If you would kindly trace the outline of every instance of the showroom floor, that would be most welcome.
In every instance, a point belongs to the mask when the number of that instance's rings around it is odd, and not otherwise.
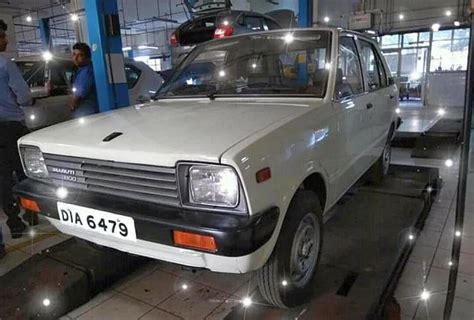
[[[84,305],[69,313],[64,319],[208,319],[221,319],[231,312],[233,307],[239,305],[242,298],[252,293],[257,288],[253,275],[225,275],[202,271],[192,272],[183,270],[178,266],[162,262],[152,261],[118,282],[110,289],[101,293]],[[431,211],[423,231],[419,237],[397,288],[396,297],[402,308],[403,319],[441,319],[446,293],[450,254],[452,242],[456,192],[458,159],[455,160],[453,168],[447,168],[442,160],[422,159],[411,158],[408,149],[394,149],[392,162],[396,164],[417,165],[439,167],[444,186]],[[5,224],[6,216],[0,212],[0,221],[6,243],[8,253],[0,262],[0,276],[4,274],[33,255],[68,238],[56,231],[44,220],[37,226],[29,230],[27,235],[20,239],[12,240]],[[474,203],[469,203],[466,209],[465,227],[456,296],[452,319],[471,319],[474,312],[474,235]],[[433,294],[426,304],[420,301],[419,296],[424,288]],[[469,182],[474,191],[474,177]],[[303,314],[299,319],[305,319]]]

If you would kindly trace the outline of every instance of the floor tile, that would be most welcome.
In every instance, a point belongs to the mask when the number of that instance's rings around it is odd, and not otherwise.
[[[455,298],[452,312],[451,319],[455,320],[472,319],[474,318],[474,302],[459,298]]]
[[[428,229],[423,229],[416,241],[416,245],[417,244],[424,246],[437,247],[439,242],[440,242],[442,233],[440,231],[436,231]]]
[[[147,313],[143,316],[138,319],[143,320],[175,320],[184,319],[182,318],[164,311],[157,308],[154,308],[154,309]]]
[[[426,301],[420,301],[415,318],[417,320],[443,320],[443,315],[446,298],[446,294],[434,294]]]
[[[24,252],[31,255],[34,255],[53,246],[63,242],[65,241],[65,239],[56,235],[54,236],[49,237],[46,239],[42,239],[38,241],[34,239],[30,241],[27,245],[20,249]]]
[[[131,272],[125,277],[119,280],[112,285],[112,289],[117,291],[121,291],[125,289],[125,287],[130,286],[130,284],[134,283],[138,281],[142,278],[148,275],[158,269],[159,261],[155,260],[151,260],[143,265],[142,265]]]
[[[122,294],[118,293],[101,304],[85,313],[76,319],[85,320],[95,320],[93,319],[101,320],[105,319],[126,320],[137,319],[152,309],[154,307]]]
[[[113,296],[117,294],[118,293],[112,290],[107,290],[109,291],[104,291],[100,293],[91,299],[91,300],[79,307],[69,313],[68,316],[72,318],[76,318],[96,307],[112,297]]]
[[[435,258],[433,262],[433,266],[440,268],[446,269],[450,269],[449,263],[451,260],[451,250],[438,249],[436,253]],[[467,254],[463,253],[465,254],[461,254],[461,258],[459,266],[459,272],[464,273],[470,275],[474,275],[474,255]]]
[[[16,250],[13,251],[8,253],[0,260],[0,276],[2,276],[16,267],[25,261],[30,258],[30,255],[24,252]]]
[[[229,294],[232,294],[252,277],[252,273],[242,274],[232,274],[211,272],[207,271],[200,276],[194,281],[213,288]]]
[[[416,286],[411,286],[403,283],[399,283],[394,295],[401,308],[401,312],[406,315],[413,317],[415,314],[416,310],[419,300],[419,296],[421,292],[420,288]]]
[[[141,278],[137,281],[129,282],[129,285],[124,287],[122,292],[139,300],[155,306],[172,295],[175,291],[179,290],[183,280],[187,283],[187,280],[180,278],[168,273],[163,272],[159,270],[155,270],[154,272]]]
[[[405,266],[404,270],[400,279],[399,282],[400,285],[407,285],[419,289],[423,288],[425,281],[426,281],[429,269],[429,264],[417,263],[412,262],[408,261]]]
[[[425,220],[424,230],[436,231],[437,232],[442,232],[444,228],[444,226],[446,222],[446,218],[440,218],[432,216],[430,216]]]
[[[409,261],[417,263],[424,263],[428,265],[430,265],[432,260],[435,253],[436,248],[429,246],[425,246],[417,244],[415,244],[415,245],[410,256]]]
[[[189,284],[188,290],[181,290],[158,306],[159,308],[177,315],[186,319],[202,319],[212,312],[217,307],[225,301],[230,296],[214,289],[197,284]]]
[[[207,272],[206,270],[198,269],[186,268],[180,265],[166,262],[161,262],[158,268],[163,271],[174,274],[174,275],[185,278],[191,280],[193,280],[199,277],[205,272]]]

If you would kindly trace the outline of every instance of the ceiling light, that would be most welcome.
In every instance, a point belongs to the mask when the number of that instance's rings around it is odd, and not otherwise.
[[[251,306],[252,302],[251,298],[249,297],[245,297],[242,301],[243,306],[246,308],[250,306]]]
[[[330,18],[327,16],[324,17],[324,22],[327,23],[329,23],[330,22]]]
[[[79,18],[77,14],[71,14],[71,20],[75,22],[76,20],[77,22]]]
[[[29,14],[26,18],[27,23],[28,22],[32,22],[32,18]]]
[[[405,17],[404,14],[400,14],[399,16],[399,20],[404,20]]]
[[[424,289],[421,294],[420,297],[421,299],[425,301],[429,299],[431,295],[432,294],[428,291]]]
[[[51,303],[50,299],[46,298],[45,298],[42,303],[44,303],[42,304],[46,307],[48,307]]]
[[[448,15],[448,17],[452,15],[452,11],[451,10],[447,10],[445,13],[447,17]]]
[[[431,29],[435,32],[438,32],[440,29],[441,25],[438,23],[434,23],[431,28],[433,28]]]
[[[445,165],[448,167],[452,167],[454,163],[453,164],[453,160],[449,159],[445,161]]]
[[[459,27],[461,24],[459,21],[454,21],[454,26]]]
[[[53,59],[53,54],[52,56],[51,52],[47,51],[45,52],[44,52],[42,56],[45,61],[47,62]]]

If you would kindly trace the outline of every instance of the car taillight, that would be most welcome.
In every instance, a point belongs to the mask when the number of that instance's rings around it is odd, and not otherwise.
[[[171,36],[170,41],[170,45],[175,47],[178,46],[178,42],[177,37],[175,33],[172,33]]]
[[[233,35],[234,29],[232,26],[226,25],[221,25],[217,28],[216,29],[214,35],[214,39],[219,39],[231,36]]]

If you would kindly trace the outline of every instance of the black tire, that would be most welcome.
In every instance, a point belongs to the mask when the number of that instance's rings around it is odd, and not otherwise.
[[[393,128],[389,131],[389,136],[386,143],[382,154],[375,164],[369,169],[368,174],[368,179],[369,183],[373,184],[380,183],[388,174],[390,166],[391,158],[391,144],[393,133]]]
[[[290,205],[282,226],[278,240],[271,256],[266,263],[257,273],[259,291],[268,303],[281,308],[290,308],[306,302],[310,299],[313,287],[313,280],[321,254],[323,235],[322,211],[319,199],[313,191],[301,190],[296,193]],[[292,270],[298,269],[291,261],[295,261],[294,257],[302,257],[302,261],[307,259],[307,270],[301,274],[292,274]],[[313,245],[304,242],[306,238],[313,240]],[[298,247],[300,243],[304,243],[302,247]],[[305,263],[299,265],[304,267]]]

